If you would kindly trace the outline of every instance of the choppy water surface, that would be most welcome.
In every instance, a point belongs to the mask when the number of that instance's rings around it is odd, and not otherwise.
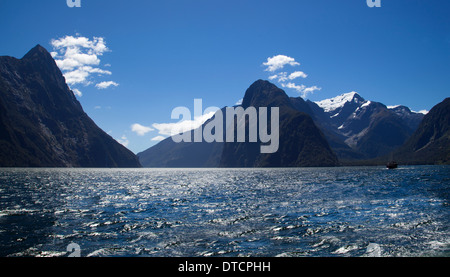
[[[0,256],[68,256],[67,247],[72,241],[81,247],[81,256],[268,256],[448,256],[450,252],[450,166],[415,166],[390,170],[380,167],[358,167],[294,169],[0,169]]]

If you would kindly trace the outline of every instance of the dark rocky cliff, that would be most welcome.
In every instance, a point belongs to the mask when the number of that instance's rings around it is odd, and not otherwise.
[[[42,46],[38,45],[27,53],[22,59],[4,56],[0,58],[0,166],[15,167],[140,167],[140,163],[135,155],[99,128],[86,114],[72,92],[67,85],[63,76],[52,57]]]

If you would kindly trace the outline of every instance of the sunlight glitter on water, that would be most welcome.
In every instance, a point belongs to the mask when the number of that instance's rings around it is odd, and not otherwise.
[[[64,256],[68,244],[74,242],[80,245],[83,256],[362,256],[366,255],[407,256],[449,255],[449,194],[450,166],[417,166],[400,168],[395,172],[379,167],[369,167],[266,169],[1,169],[0,174],[0,223],[1,245],[0,256]]]

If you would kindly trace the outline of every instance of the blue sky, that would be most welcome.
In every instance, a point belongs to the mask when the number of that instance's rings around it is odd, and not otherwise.
[[[289,96],[305,96],[313,102],[355,90],[367,100],[378,101],[388,105],[405,105],[416,111],[430,109],[450,94],[450,1],[436,0],[381,0],[382,8],[369,8],[364,0],[295,0],[291,1],[255,0],[165,0],[157,1],[81,0],[81,8],[69,8],[64,0],[0,0],[0,54],[19,58],[39,43],[62,60],[66,49],[55,47],[55,41],[66,42],[68,37],[87,39],[92,48],[78,49],[85,54],[95,55],[98,59],[87,64],[89,73],[87,79],[69,85],[83,94],[78,98],[87,114],[104,130],[136,153],[144,150],[157,143],[151,139],[161,135],[153,124],[175,122],[170,117],[172,109],[178,106],[185,106],[193,110],[194,98],[203,99],[203,107],[233,105],[242,98],[246,89],[257,79],[267,79],[275,74],[301,72],[308,76],[292,79],[292,84],[321,88],[305,95],[294,88],[283,87]],[[268,58],[282,55],[294,59],[295,63],[273,72],[268,71]],[[132,124],[140,124],[133,132]],[[281,87],[277,79],[272,81]]]

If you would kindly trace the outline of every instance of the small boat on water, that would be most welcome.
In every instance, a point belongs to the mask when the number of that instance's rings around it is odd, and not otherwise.
[[[394,161],[392,161],[390,162],[386,165],[388,169],[394,169],[398,167],[398,163]]]

